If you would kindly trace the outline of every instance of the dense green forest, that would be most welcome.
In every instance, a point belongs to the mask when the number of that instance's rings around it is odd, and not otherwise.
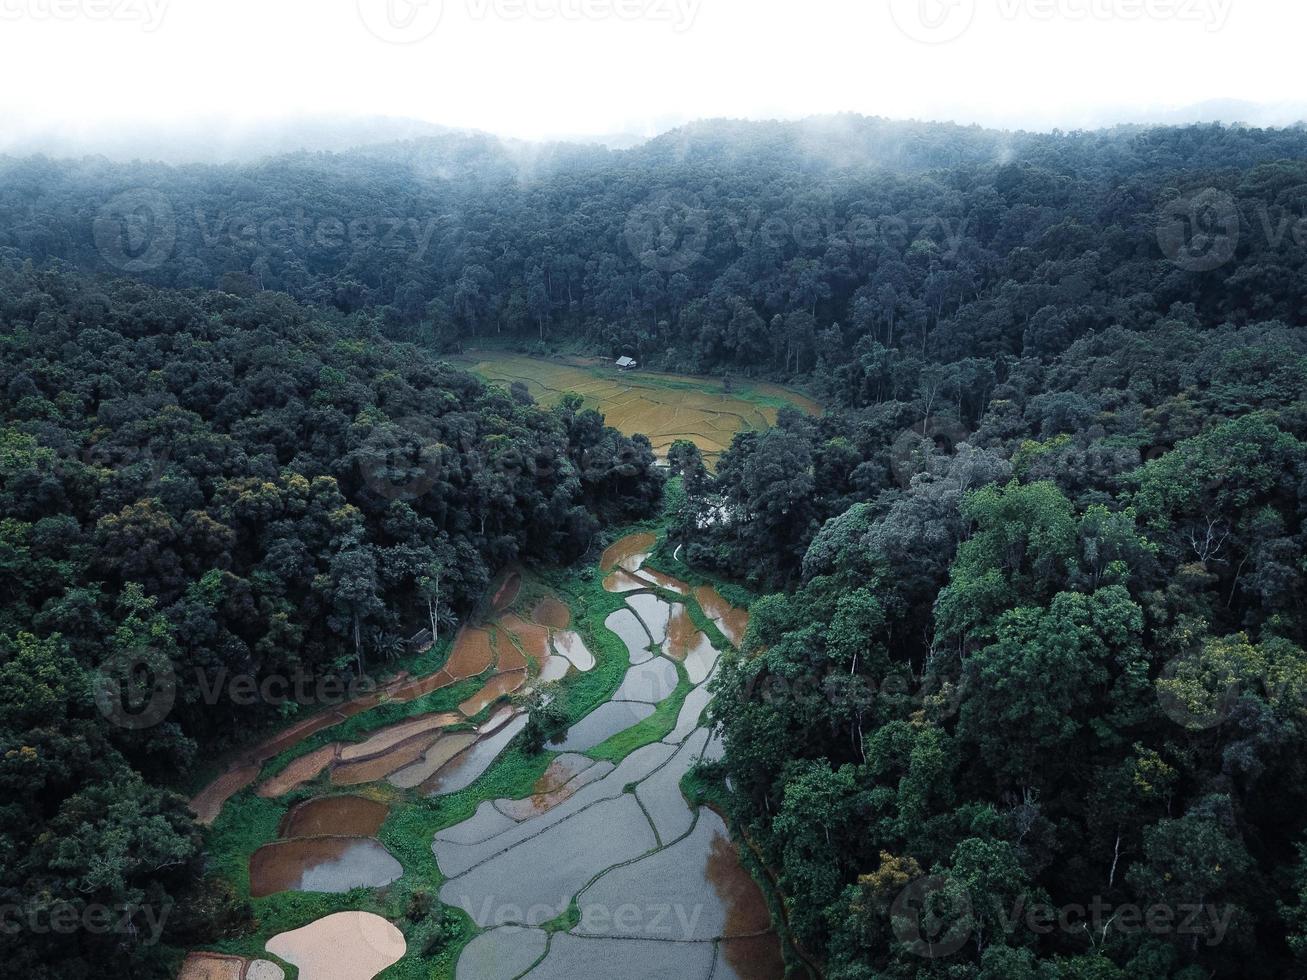
[[[150,923],[140,921],[134,943],[118,928],[76,944],[48,929],[47,910],[68,905],[160,909],[183,903],[167,921],[174,943],[213,934],[229,913],[220,896],[194,894],[202,867],[200,840],[179,788],[191,770],[280,717],[278,705],[257,697],[204,696],[231,678],[311,678],[305,700],[331,704],[318,679],[377,677],[425,622],[430,598],[444,623],[482,597],[492,572],[515,560],[565,561],[585,553],[602,527],[645,515],[657,503],[663,480],[646,439],[627,440],[572,403],[547,413],[437,362],[421,350],[389,343],[341,316],[307,310],[283,295],[161,291],[129,281],[94,282],[70,272],[0,264],[0,309],[6,417],[0,459],[0,548],[5,570],[0,655],[6,692],[0,712],[2,866],[0,903],[43,927],[0,934],[8,976],[104,977],[100,964],[157,955]],[[173,664],[177,701],[163,723],[144,730],[108,724],[97,709],[95,677],[156,657]]]
[[[351,676],[386,662],[421,623],[435,588],[450,622],[510,560],[572,561],[612,526],[657,512],[665,482],[646,440],[623,438],[572,399],[547,412],[439,362],[439,354],[482,343],[635,355],[649,367],[789,381],[828,404],[821,419],[784,409],[775,429],[740,434],[711,475],[689,442],[672,448],[672,535],[686,564],[741,581],[758,594],[744,654],[726,665],[712,713],[725,732],[731,810],[777,877],[794,940],[831,980],[1297,976],[1307,965],[1307,624],[1301,604],[1307,567],[1307,131],[1206,127],[1024,135],[847,117],[806,124],[700,123],[625,152],[554,145],[529,155],[471,135],[271,160],[252,167],[172,167],[31,159],[0,161],[0,308],[4,409],[0,488],[5,584],[0,663],[11,692],[0,709],[0,898],[122,902],[176,896],[171,942],[197,941],[237,911],[192,887],[203,845],[174,789],[180,773],[277,712],[206,705],[194,690],[150,737],[100,724],[86,678],[116,655],[146,647],[193,669]],[[0,935],[0,953],[35,977],[93,977],[108,959],[147,976],[154,950],[116,935],[37,944]]]

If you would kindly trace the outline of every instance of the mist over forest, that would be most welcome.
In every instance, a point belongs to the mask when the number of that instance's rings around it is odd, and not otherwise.
[[[294,969],[284,937],[338,913],[372,916],[399,938],[382,978],[460,976],[503,934],[448,893],[480,866],[462,853],[567,800],[600,774],[701,738],[695,762],[658,797],[643,771],[603,801],[632,801],[653,846],[604,865],[597,890],[628,860],[665,858],[712,820],[762,919],[755,933],[669,939],[650,976],[672,976],[704,954],[708,976],[940,980],[1294,977],[1307,966],[1307,185],[1307,131],[1283,105],[1259,115],[1234,101],[1207,107],[1220,121],[1023,130],[840,114],[786,121],[701,119],[649,134],[534,142],[395,118],[306,119],[294,126],[12,133],[0,163],[0,679],[0,910],[0,974],[33,978],[174,977],[206,956]],[[287,837],[297,807],[342,795],[344,785],[390,814],[367,834],[400,873],[347,889],[252,888],[255,854]],[[576,948],[667,937],[588,934],[579,886],[557,912],[521,928],[522,975],[603,975]],[[376,681],[380,694],[322,711],[306,700],[213,696],[232,678]],[[140,726],[103,701],[104,679],[142,684],[124,662],[173,679],[168,710]],[[630,724],[576,750],[585,719],[631,702],[628,670],[671,678]],[[467,784],[440,786],[437,744],[487,758]],[[84,924],[91,909],[115,911],[122,928],[34,928],[60,909]],[[349,768],[380,744],[397,764],[367,780]],[[567,628],[592,655],[587,669],[562,655]],[[685,808],[686,828],[667,837],[663,806]],[[624,612],[647,647],[611,625]]]

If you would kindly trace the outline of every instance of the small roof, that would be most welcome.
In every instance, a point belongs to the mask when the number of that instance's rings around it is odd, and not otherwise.
[[[622,367],[634,366],[636,362],[634,359],[628,356],[623,356],[617,360],[617,366]]]

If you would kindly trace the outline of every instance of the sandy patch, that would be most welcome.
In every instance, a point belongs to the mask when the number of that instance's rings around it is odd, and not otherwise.
[[[400,960],[406,951],[406,943],[402,933],[392,924],[379,916],[362,912],[343,912],[327,916],[299,929],[274,936],[265,946],[269,952],[298,967],[300,980],[371,980],[377,974]]]

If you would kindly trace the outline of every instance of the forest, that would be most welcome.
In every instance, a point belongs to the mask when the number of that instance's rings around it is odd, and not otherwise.
[[[420,627],[451,628],[507,563],[578,561],[617,527],[663,512],[684,565],[739,583],[756,596],[742,654],[726,658],[711,715],[725,737],[730,815],[771,869],[804,961],[832,980],[1297,976],[1307,965],[1307,624],[1301,604],[1307,565],[1307,130],[1206,126],[1030,134],[840,116],[801,124],[700,122],[628,151],[560,145],[530,151],[470,134],[222,167],[0,159],[0,381],[2,387],[0,671],[10,692],[0,705],[0,901],[178,902],[166,929],[173,947],[205,940],[241,914],[229,897],[196,887],[204,846],[177,790],[178,774],[294,707],[211,705],[185,682],[176,712],[147,735],[101,724],[88,678],[142,648],[184,666],[184,679],[237,673],[357,677],[391,661]],[[664,473],[645,438],[621,436],[573,397],[542,411],[523,388],[492,389],[441,357],[484,345],[638,358],[645,367],[793,384],[828,407],[819,419],[783,408],[773,429],[740,433],[711,473],[691,441],[672,446]],[[32,977],[162,975],[162,949],[113,935],[17,940],[0,930],[0,954]]]

